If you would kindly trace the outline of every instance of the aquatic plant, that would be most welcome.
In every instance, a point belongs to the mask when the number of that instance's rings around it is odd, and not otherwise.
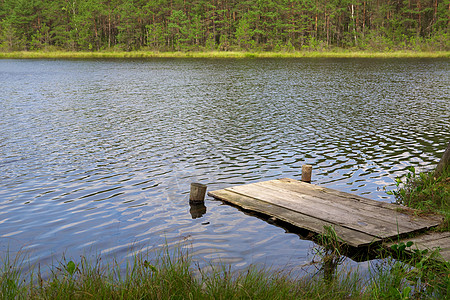
[[[124,264],[116,260],[104,263],[99,255],[92,260],[82,255],[79,260],[62,258],[59,262],[49,268],[48,273],[42,274],[40,268],[29,267],[30,271],[24,272],[26,265],[23,254],[19,254],[13,260],[8,257],[2,258],[3,267],[0,274],[0,299],[229,299],[392,299],[429,298],[444,299],[450,295],[450,263],[438,263],[425,257],[415,261],[409,260],[403,261],[387,258],[373,262],[368,274],[363,274],[344,264],[335,270],[332,276],[311,276],[307,274],[302,277],[295,276],[288,270],[279,270],[269,269],[262,266],[252,266],[245,270],[235,271],[231,266],[223,264],[215,265],[211,264],[203,268],[193,262],[189,254],[180,248],[171,249],[165,247],[158,254],[143,251],[136,254]],[[341,264],[343,262],[338,249],[331,250],[332,245],[339,247],[334,240],[327,244],[327,249],[316,249],[322,253],[332,251]],[[331,228],[326,234],[326,239],[334,237]],[[318,264],[328,264],[325,258]],[[403,245],[396,249],[404,252]]]

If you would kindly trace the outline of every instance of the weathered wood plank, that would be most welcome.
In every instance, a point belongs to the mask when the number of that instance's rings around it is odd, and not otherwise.
[[[274,217],[298,227],[303,228],[318,233],[324,233],[324,226],[333,226],[338,236],[345,242],[354,247],[366,246],[380,241],[380,239],[370,235],[356,231],[328,222],[311,217],[285,208],[267,203],[254,198],[238,194],[224,189],[225,190],[220,190],[208,192],[208,195],[213,197],[233,204],[245,209],[265,214],[266,215]]]
[[[239,187],[227,188],[226,190],[234,192],[251,197],[255,197],[262,201],[290,209],[297,212],[302,213],[321,220],[330,222],[348,228],[382,238],[386,238],[413,231],[411,229],[401,225],[395,226],[380,219],[375,218],[360,213],[354,209],[334,206],[330,201],[318,201],[313,197],[296,193],[287,193],[282,190],[276,190],[268,189],[264,186],[252,185],[237,186]]]
[[[427,243],[438,240],[442,240],[447,239],[448,242],[450,238],[450,232],[431,232],[426,234],[425,234],[409,239],[410,240],[414,242],[423,243]],[[446,245],[450,246],[450,242]]]
[[[340,191],[319,186],[312,184],[303,183],[303,182],[288,178],[281,178],[283,179],[274,180],[272,181],[277,181],[283,184],[286,189],[290,188],[297,192],[312,196],[331,195],[337,196],[352,201],[363,203],[377,207],[381,207],[394,210],[396,211],[398,209],[398,205],[373,200],[359,196]],[[409,209],[408,207],[404,209]]]
[[[404,209],[398,205],[394,205],[398,210],[394,210],[389,206],[382,206],[377,204],[381,202],[356,196],[353,199],[348,196],[352,194],[345,193],[346,197],[341,195],[333,194],[333,190],[329,189],[321,189],[322,191],[312,187],[307,195],[314,197],[316,201],[321,201],[330,206],[330,209],[352,210],[357,214],[363,217],[374,220],[378,222],[387,222],[397,229],[397,225],[402,229],[414,231],[420,229],[436,226],[441,223],[441,218],[418,216],[416,211],[412,209]],[[286,184],[286,182],[278,180],[273,180],[264,182],[256,183],[254,185],[277,189],[285,195],[284,191],[289,191],[293,193],[306,195],[306,186],[299,190],[297,186],[292,184]],[[408,214],[402,213],[407,210]],[[328,190],[332,192],[325,192]]]
[[[450,261],[450,232],[431,232],[412,238],[404,239],[400,241],[406,243],[410,241],[414,243],[411,247],[404,249],[411,254],[416,249],[423,251],[423,250],[428,249],[429,251],[428,255],[432,253],[436,248],[440,248],[440,255],[442,259],[446,261]],[[399,241],[394,241],[392,242],[385,243],[385,246],[390,248],[391,246],[399,243]]]
[[[391,239],[402,234],[409,233],[439,225],[442,221],[442,217],[434,216],[419,216],[415,210],[392,204],[377,201],[346,193],[305,183],[295,180],[286,178],[278,180],[273,180],[228,188],[221,190],[209,192],[208,195],[229,202],[245,209],[250,210],[274,217],[289,223],[295,226],[307,229],[317,233],[323,233],[324,226],[333,226],[338,236],[345,242],[354,247],[363,246],[386,239]],[[450,252],[450,236],[443,236],[438,242],[434,238],[427,242],[424,237],[418,244],[423,243],[429,247],[436,244],[443,249],[441,253],[448,256]]]
[[[346,201],[347,205],[354,203],[355,205],[362,204],[368,205],[369,207],[384,208],[394,211],[395,214],[402,213],[411,217],[420,220],[421,224],[433,227],[442,222],[442,217],[437,215],[417,216],[417,215],[418,211],[414,209],[390,203],[378,201],[340,191],[311,184],[307,184],[299,181],[287,178],[276,180],[266,181],[268,184],[272,182],[276,184],[278,183],[282,185],[284,189],[291,189],[292,191],[296,191],[300,193],[309,195],[320,198],[329,199],[336,199],[337,196],[340,201]]]
[[[340,198],[343,201],[347,200],[347,203],[363,203],[371,206],[384,208],[392,210],[396,213],[402,213],[412,217],[413,219],[417,219],[420,223],[432,228],[443,221],[443,217],[438,215],[428,214],[430,215],[419,215],[419,211],[414,209],[396,204],[378,201],[370,199],[344,192],[311,184],[307,184],[293,179],[283,178],[284,179],[274,180],[274,182],[279,182],[283,185],[285,189],[292,189],[301,193],[321,198],[325,197],[336,196]]]
[[[414,242],[417,246],[423,247],[427,247],[429,249],[440,248],[442,249],[450,247],[450,233],[448,232],[441,233],[437,232],[432,232],[434,233],[429,233],[427,239],[426,239],[422,237],[416,237],[410,240]]]

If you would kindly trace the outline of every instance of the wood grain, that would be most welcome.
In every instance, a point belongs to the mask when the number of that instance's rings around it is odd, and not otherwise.
[[[213,197],[233,204],[243,208],[265,214],[279,219],[298,227],[322,234],[325,226],[333,226],[338,236],[344,242],[355,247],[364,246],[382,240],[395,238],[400,235],[430,228],[441,224],[442,218],[434,216],[419,216],[416,211],[393,204],[385,203],[346,193],[301,182],[293,179],[283,178],[285,179],[274,180],[232,187],[207,193]]]

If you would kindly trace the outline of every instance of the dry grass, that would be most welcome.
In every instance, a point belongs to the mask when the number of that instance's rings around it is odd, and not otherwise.
[[[59,51],[32,51],[10,52],[0,52],[0,58],[7,59],[106,59],[113,58],[117,59],[138,58],[450,58],[450,51],[434,52],[395,51],[391,52],[377,52],[355,51],[339,50],[334,52],[305,51],[285,52],[227,52],[223,51],[201,52],[166,52],[144,51],[120,52],[81,52]]]

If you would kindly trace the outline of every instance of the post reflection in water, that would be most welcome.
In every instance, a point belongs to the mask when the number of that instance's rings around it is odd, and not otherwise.
[[[193,219],[201,218],[202,216],[206,214],[207,208],[204,204],[205,203],[194,203],[190,202],[190,209],[189,211]]]
[[[450,139],[450,61],[443,59],[152,59],[147,60],[0,60],[0,223],[0,253],[24,251],[28,254],[30,263],[50,264],[64,255],[75,259],[86,252],[100,252],[104,260],[126,257],[131,252],[130,247],[157,249],[165,244],[174,245],[188,239],[193,259],[202,262],[226,262],[237,268],[247,268],[251,263],[294,268],[311,262],[310,250],[314,243],[211,198],[206,199],[207,206],[186,206],[191,182],[203,182],[212,190],[285,177],[300,179],[302,165],[309,164],[314,168],[313,183],[389,203],[395,200],[383,191],[384,186],[394,184],[394,178],[405,173],[411,164],[419,170],[434,167]]]

